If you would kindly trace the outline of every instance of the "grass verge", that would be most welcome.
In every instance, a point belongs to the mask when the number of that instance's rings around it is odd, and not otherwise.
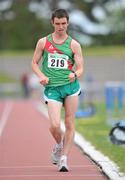
[[[125,173],[125,160],[124,156],[125,152],[125,146],[121,146],[112,144],[109,140],[108,137],[109,132],[111,128],[112,127],[108,125],[106,121],[106,114],[105,107],[104,103],[100,104],[97,104],[97,112],[93,117],[76,119],[75,124],[76,122],[76,130],[86,138],[86,140],[90,141],[92,145],[94,145],[96,149],[100,151],[105,155],[107,156],[112,160],[119,166],[121,171]]]
[[[83,45],[83,53],[86,57],[89,56],[95,56],[108,57],[106,56],[111,57],[125,57],[125,46],[100,46],[88,47],[84,47]]]
[[[0,83],[15,83],[17,80],[11,76],[7,74],[3,73],[0,73]]]
[[[90,46],[83,46],[85,45],[82,46],[83,50],[83,54],[86,56],[107,56],[105,57],[109,56],[112,57],[110,56],[121,57],[125,57],[125,46],[121,45],[117,46],[119,45],[113,46],[92,46],[88,47]],[[0,50],[0,56],[33,56],[33,53],[35,49],[31,49],[27,50]]]
[[[11,56],[9,57],[18,56],[32,56],[33,54],[33,50],[0,50],[0,54],[1,58],[3,56]]]

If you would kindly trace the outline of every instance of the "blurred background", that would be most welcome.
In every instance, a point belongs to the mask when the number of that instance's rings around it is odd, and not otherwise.
[[[38,99],[42,98],[41,92],[43,91],[42,87],[39,85],[37,77],[32,72],[31,67],[31,63],[34,49],[38,39],[51,33],[53,30],[50,23],[51,14],[54,9],[59,8],[65,8],[69,13],[70,19],[69,34],[81,43],[85,62],[85,68],[84,75],[80,80],[81,86],[83,92],[81,96],[78,111],[76,114],[76,128],[99,149],[109,156],[113,153],[112,149],[120,155],[117,160],[115,154],[110,157],[117,162],[123,171],[124,171],[125,160],[123,160],[122,155],[125,151],[123,147],[119,147],[115,146],[108,141],[108,135],[109,131],[114,124],[125,118],[124,101],[125,87],[124,89],[125,77],[125,0],[44,0],[0,0],[0,99],[3,100],[9,98],[17,99],[24,98],[33,98]]]
[[[24,81],[28,81],[28,77],[25,77],[31,75],[31,62],[34,48],[38,39],[52,32],[52,28],[50,24],[51,13],[54,9],[59,8],[65,8],[69,12],[70,18],[70,23],[69,32],[74,38],[80,42],[83,48],[83,52],[85,61],[85,73],[83,79],[85,80],[90,79],[96,83],[96,90],[102,88],[107,81],[124,81],[125,79],[124,47],[125,41],[125,20],[124,22],[125,14],[125,0],[59,0],[61,1],[55,0],[0,0],[0,71],[0,93],[2,98],[7,95],[5,92],[6,90],[8,94],[12,93],[10,90],[14,91],[14,97],[20,90],[19,84]],[[9,84],[13,82],[13,86]]]

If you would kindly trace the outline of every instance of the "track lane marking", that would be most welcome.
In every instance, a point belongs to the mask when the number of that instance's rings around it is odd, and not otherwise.
[[[8,118],[10,114],[12,111],[13,103],[11,102],[6,102],[4,108],[4,109],[1,116],[0,121],[0,137],[1,137],[5,127],[7,123]]]
[[[50,168],[54,166],[48,166],[50,165],[46,166],[1,166],[0,169],[5,169],[3,168],[8,169],[19,169],[24,168],[22,169],[29,168]],[[96,167],[93,165],[72,165],[69,167],[77,167],[75,168],[80,167]]]
[[[67,177],[91,177],[89,176],[93,177],[93,176],[97,177],[101,177],[104,175],[98,174],[85,174],[87,175],[83,174],[78,175],[80,174],[77,175],[73,174],[61,174],[61,172],[56,172],[60,174],[48,174],[50,175],[46,174],[41,174],[37,175],[39,174],[35,174],[31,175],[33,174],[25,175],[1,175],[0,178],[5,177],[3,178],[8,177],[53,177],[51,176],[55,177],[59,177],[61,176],[64,177],[62,176]]]

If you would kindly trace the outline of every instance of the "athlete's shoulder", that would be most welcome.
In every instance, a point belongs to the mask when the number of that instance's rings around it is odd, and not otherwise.
[[[80,43],[76,40],[72,38],[71,44],[71,48],[73,52],[78,48],[82,47],[81,46]]]
[[[48,37],[43,37],[42,39],[41,37],[38,41],[39,44],[42,44],[46,42],[46,38]]]
[[[47,37],[42,37],[44,38],[40,38],[37,43],[37,46],[41,48],[39,49],[44,49],[46,42]]]
[[[70,42],[74,45],[75,45],[79,46],[80,44],[78,41],[72,38],[72,42]]]

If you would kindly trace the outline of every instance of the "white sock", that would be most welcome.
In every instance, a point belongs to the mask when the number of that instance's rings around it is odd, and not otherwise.
[[[57,148],[62,148],[63,147],[63,143],[62,142],[58,144],[56,144]]]

